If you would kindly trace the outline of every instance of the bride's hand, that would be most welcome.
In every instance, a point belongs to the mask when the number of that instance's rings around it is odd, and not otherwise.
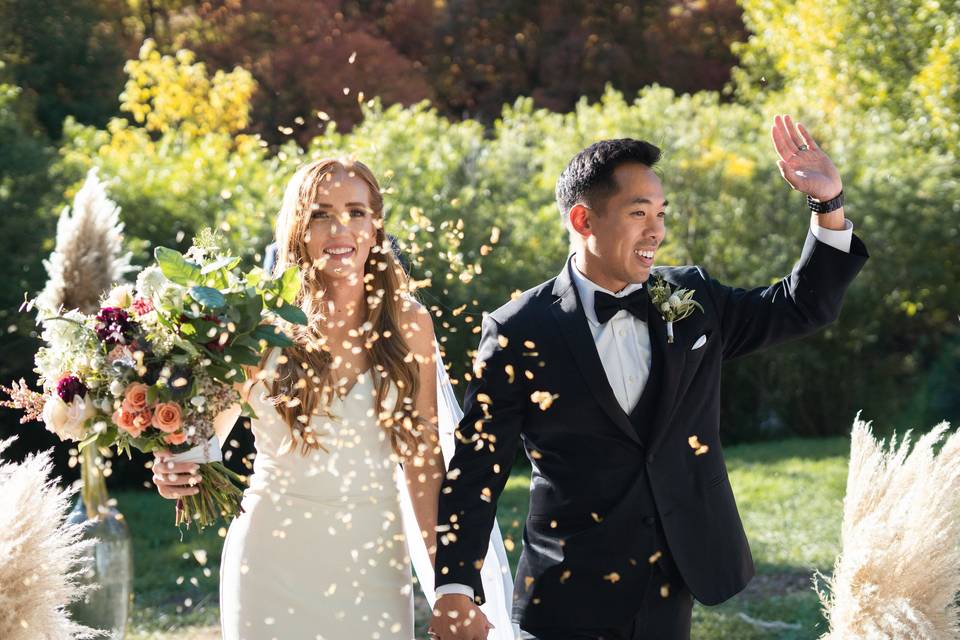
[[[199,489],[196,485],[201,481],[201,477],[198,473],[199,466],[194,463],[176,463],[168,460],[169,452],[154,452],[153,481],[162,497],[170,499],[176,499],[198,493]]]

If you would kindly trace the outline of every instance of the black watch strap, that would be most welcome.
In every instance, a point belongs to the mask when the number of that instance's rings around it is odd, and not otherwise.
[[[830,200],[826,201],[818,201],[808,195],[806,200],[811,211],[819,215],[829,213],[843,207],[843,190],[837,196]]]

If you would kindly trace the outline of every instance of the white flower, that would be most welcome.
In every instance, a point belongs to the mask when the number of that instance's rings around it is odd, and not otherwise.
[[[96,414],[96,410],[92,401],[87,401],[77,394],[71,403],[65,403],[58,395],[53,394],[48,399],[44,406],[42,414],[47,430],[56,434],[63,440],[81,441],[85,435],[84,428],[85,421]]]
[[[171,282],[166,282],[157,294],[153,299],[155,306],[173,310],[176,313],[182,312],[186,289],[181,286]]]
[[[132,303],[134,295],[133,285],[125,284],[114,287],[110,292],[104,302],[104,306],[119,307],[125,309],[129,307]]]
[[[669,306],[676,308],[680,306],[682,302],[680,298],[676,294],[673,294],[669,297],[668,302]]]
[[[115,397],[119,397],[123,396],[125,390],[125,386],[120,380],[115,380],[110,383],[109,389],[111,393]]]
[[[191,404],[201,410],[206,402],[206,397],[199,395],[191,398],[190,401]]]
[[[83,339],[83,333],[85,329],[82,325],[86,318],[82,313],[75,309],[61,314],[64,319],[53,319],[41,320],[43,327],[41,338],[46,343],[48,348],[54,351],[67,352],[75,351]]]
[[[661,310],[666,313],[670,312],[671,308],[670,303],[668,302],[664,302],[661,306]]]
[[[153,299],[167,281],[167,279],[159,268],[160,267],[152,266],[141,271],[138,275],[136,282],[136,289],[141,296]]]
[[[35,362],[36,366],[34,371],[39,374],[41,380],[45,386],[51,381],[57,381],[67,369],[60,354],[45,347],[39,348],[35,357]]]

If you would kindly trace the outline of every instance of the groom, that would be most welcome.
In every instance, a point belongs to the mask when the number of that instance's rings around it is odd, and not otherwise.
[[[485,639],[488,625],[476,604],[484,601],[479,568],[485,553],[498,500],[521,442],[532,466],[531,494],[514,591],[513,617],[527,637],[545,640],[639,638],[661,640],[689,637],[693,599],[709,605],[720,604],[744,588],[755,570],[728,478],[719,438],[721,362],[817,331],[837,319],[845,291],[867,260],[867,252],[843,214],[841,176],[803,127],[778,116],[771,131],[781,174],[791,187],[808,194],[812,225],[793,273],[772,286],[748,290],[726,287],[698,266],[653,268],[656,253],[664,239],[666,199],[654,167],[661,151],[647,142],[628,139],[598,141],[574,157],[558,180],[556,198],[575,250],[560,274],[486,316],[456,449],[440,498],[436,574],[437,596],[430,634],[443,640]],[[689,290],[701,308],[669,327],[649,291],[658,278],[675,290]]]

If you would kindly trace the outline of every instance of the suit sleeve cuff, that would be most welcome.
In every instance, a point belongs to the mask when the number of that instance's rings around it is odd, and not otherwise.
[[[829,229],[819,226],[815,221],[811,221],[810,229],[817,240],[834,248],[845,253],[850,253],[850,249],[853,236],[853,224],[849,219],[845,219],[845,228],[842,230],[837,230]]]
[[[435,593],[438,598],[444,595],[455,594],[468,596],[472,600],[474,600],[475,593],[473,588],[467,585],[456,583],[450,583],[435,587]]]

